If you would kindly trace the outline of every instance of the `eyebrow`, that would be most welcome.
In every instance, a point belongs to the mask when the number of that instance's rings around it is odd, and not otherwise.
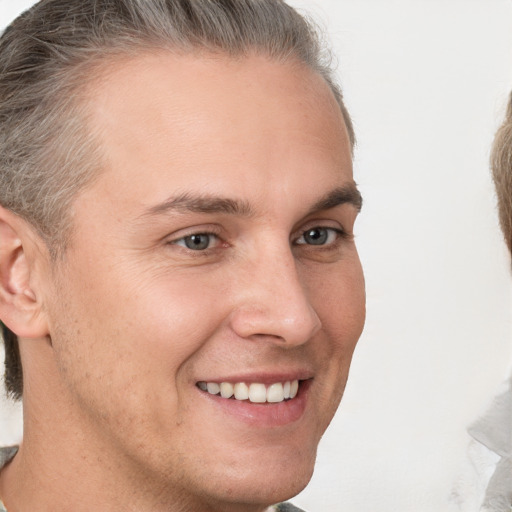
[[[189,193],[184,193],[177,196],[169,198],[163,202],[151,207],[143,213],[142,217],[149,216],[153,216],[172,213],[187,213],[189,212],[211,214],[218,214],[218,213],[248,217],[254,216],[255,213],[248,202],[239,200],[208,195],[193,195]],[[357,211],[360,211],[362,206],[362,197],[355,183],[348,183],[329,192],[312,206],[308,213],[308,215],[321,211],[330,209],[345,204],[349,204],[355,207]]]
[[[359,213],[361,210],[363,202],[362,196],[355,183],[351,182],[341,187],[336,188],[327,194],[313,205],[309,212],[309,214],[331,209],[341,205],[348,204],[353,206]]]
[[[248,217],[254,214],[248,202],[233,199],[207,195],[193,195],[189,193],[184,193],[168,199],[148,209],[142,216],[150,215],[149,216],[172,213],[185,213],[190,212],[211,214],[214,213],[221,213]]]

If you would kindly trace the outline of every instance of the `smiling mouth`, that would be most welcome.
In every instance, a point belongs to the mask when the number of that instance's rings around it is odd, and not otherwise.
[[[197,387],[203,391],[213,395],[217,395],[225,399],[232,399],[242,401],[248,401],[254,403],[281,403],[281,402],[294,399],[297,395],[299,388],[300,380],[292,380],[290,381],[280,382],[274,383],[268,386],[262,383],[255,383],[247,384],[243,382],[235,383],[224,382],[220,383],[202,381],[197,383]]]

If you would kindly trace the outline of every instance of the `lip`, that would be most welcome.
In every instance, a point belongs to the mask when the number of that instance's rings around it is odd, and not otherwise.
[[[313,379],[308,377],[304,379],[299,378],[300,383],[298,392],[295,398],[274,404],[267,403],[263,404],[253,403],[246,400],[226,399],[219,396],[210,394],[195,387],[201,399],[206,400],[208,405],[214,407],[216,413],[224,414],[249,426],[263,428],[270,428],[281,427],[295,423],[304,415],[308,402],[309,392]],[[226,378],[221,380],[215,379],[207,382],[240,382],[251,383],[256,382],[268,385],[298,378],[296,372],[293,377],[289,375],[253,375],[249,378],[239,376]]]
[[[232,383],[243,382],[247,384],[256,383],[262,383],[268,386],[275,383],[295,380],[306,381],[313,378],[313,372],[306,370],[296,370],[298,371],[276,372],[262,372],[247,374],[230,374],[229,376],[206,378],[202,378],[197,381],[217,383],[228,382]]]

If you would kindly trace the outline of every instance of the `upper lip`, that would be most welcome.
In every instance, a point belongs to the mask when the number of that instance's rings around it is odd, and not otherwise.
[[[313,378],[313,372],[305,369],[298,369],[300,370],[286,371],[264,371],[245,373],[231,374],[220,377],[207,377],[199,379],[195,382],[206,382],[217,383],[219,384],[223,382],[236,383],[242,382],[247,383],[261,383],[266,385],[270,385],[276,383],[297,380],[307,380]]]

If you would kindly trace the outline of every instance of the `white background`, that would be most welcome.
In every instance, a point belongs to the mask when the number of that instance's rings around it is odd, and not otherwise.
[[[367,281],[368,320],[355,357],[343,404],[320,446],[317,469],[311,485],[294,502],[312,512],[444,512],[477,510],[477,484],[471,481],[471,467],[467,457],[467,426],[481,414],[512,369],[512,283],[508,257],[500,234],[488,166],[490,142],[505,109],[508,90],[512,87],[512,0],[292,0],[293,5],[308,9],[326,30],[337,55],[339,75],[359,139],[354,170],[366,202],[357,227],[358,243]],[[20,412],[0,400],[0,443],[16,441],[20,436]],[[0,25],[4,26],[19,12],[34,2],[26,0],[0,0]],[[458,502],[453,495],[462,489],[468,491]]]

